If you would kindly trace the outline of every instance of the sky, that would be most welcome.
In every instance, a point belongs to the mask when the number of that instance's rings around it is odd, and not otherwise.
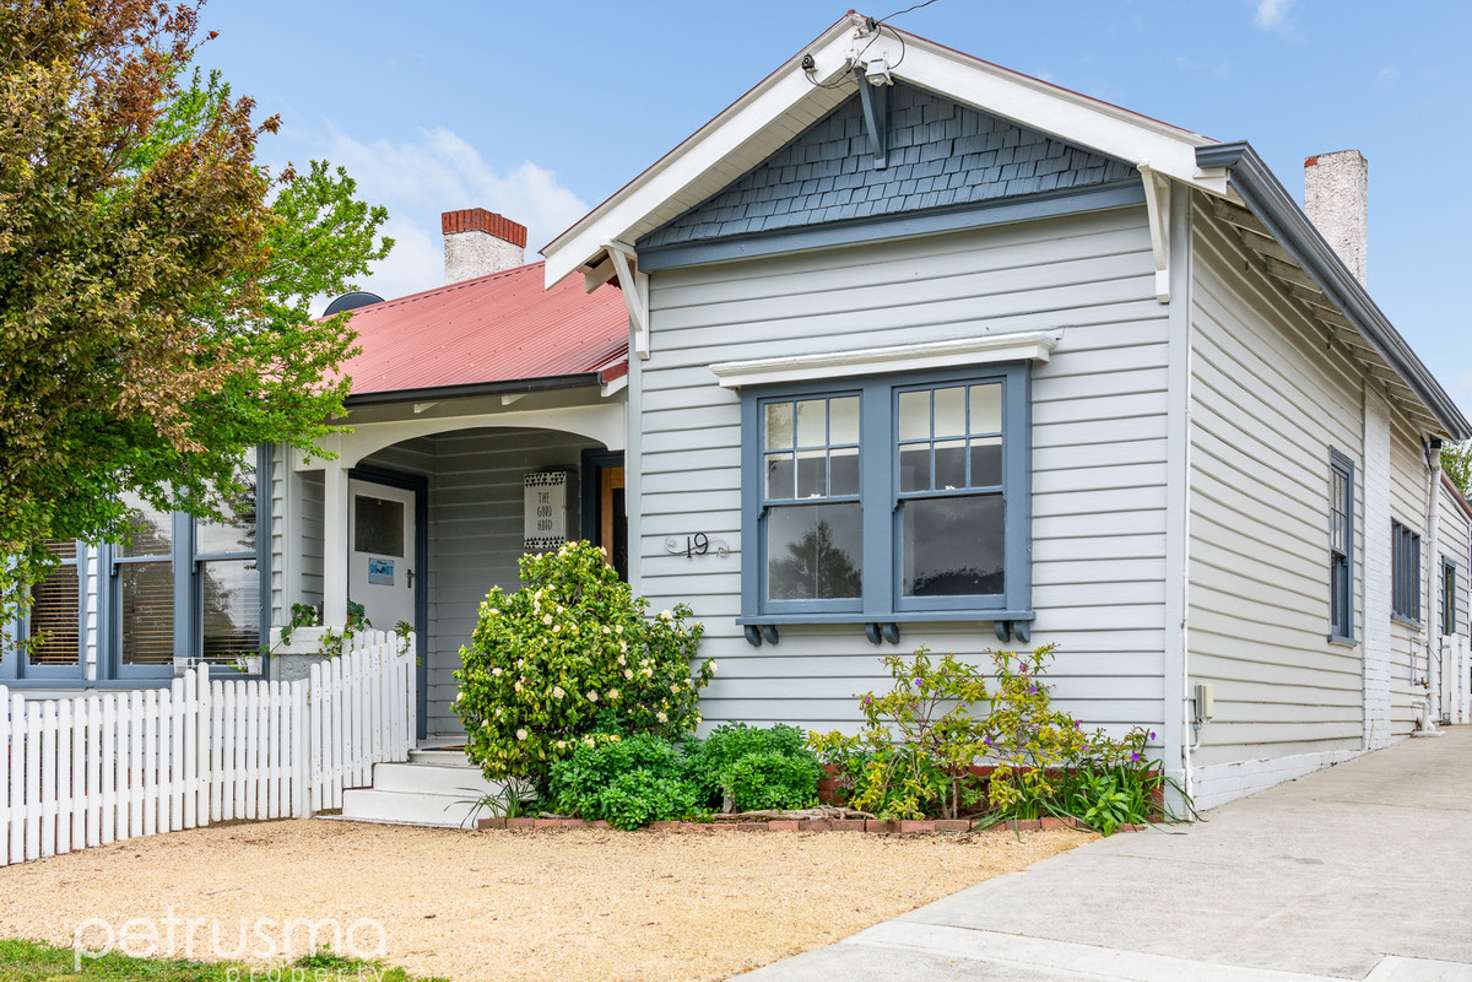
[[[815,37],[848,9],[844,0],[747,0],[740,4],[623,0],[619,3],[326,0],[211,0],[202,27],[220,33],[199,52],[201,65],[220,68],[236,90],[284,119],[280,134],[264,139],[260,155],[273,165],[321,158],[348,167],[366,200],[387,206],[396,248],[363,286],[389,298],[442,283],[439,212],[480,205],[529,227],[528,257]],[[1472,152],[1472,59],[1465,56],[1472,4],[1423,0],[1394,4],[1353,0],[1257,0],[1000,3],[983,0],[939,0],[893,20],[896,25],[955,48],[1223,140],[1248,139],[1300,201],[1304,156],[1358,147],[1370,163],[1370,293],[1470,417],[1472,408],[1472,339],[1465,290],[1472,273],[1472,192],[1462,175]]]

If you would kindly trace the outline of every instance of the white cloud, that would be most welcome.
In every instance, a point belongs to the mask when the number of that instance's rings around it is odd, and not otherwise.
[[[1284,26],[1286,17],[1292,5],[1295,0],[1256,0],[1254,22],[1257,27],[1266,30],[1277,30]]]
[[[532,161],[524,161],[501,173],[491,167],[474,147],[448,128],[426,129],[417,140],[399,143],[383,140],[364,142],[334,127],[330,132],[324,155],[335,164],[342,164],[358,182],[361,199],[387,207],[390,217],[384,232],[397,240],[393,251],[362,286],[388,298],[442,284],[442,246],[438,215],[445,210],[480,206],[528,226],[527,260],[535,259],[536,250],[587,212],[588,206],[579,196],[558,182],[556,174]]]

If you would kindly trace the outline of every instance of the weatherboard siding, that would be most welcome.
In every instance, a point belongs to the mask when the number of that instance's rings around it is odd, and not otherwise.
[[[1468,579],[1469,547],[1472,547],[1472,529],[1465,511],[1455,495],[1438,482],[1440,498],[1439,544],[1436,559],[1436,569],[1439,578],[1442,560],[1450,560],[1456,564],[1456,592],[1452,602],[1456,613],[1456,634],[1469,637],[1469,612]],[[1440,611],[1440,581],[1438,578],[1436,595],[1438,599],[1437,631],[1441,628]]]
[[[1329,524],[1331,447],[1354,462],[1356,527],[1363,530],[1364,500],[1363,422],[1359,371],[1341,351],[1326,350],[1321,334],[1262,276],[1248,268],[1238,240],[1199,207],[1195,210],[1191,302],[1191,378],[1188,669],[1191,683],[1210,683],[1214,689],[1214,716],[1201,728],[1191,761],[1199,766],[1288,755],[1359,749],[1363,736],[1361,647],[1329,643]],[[1356,639],[1363,639],[1363,531],[1354,547]]]
[[[1394,737],[1409,736],[1425,709],[1426,689],[1422,682],[1427,676],[1426,644],[1435,606],[1426,595],[1426,573],[1433,554],[1426,527],[1428,475],[1419,438],[1403,414],[1392,408],[1390,434],[1390,510],[1392,518],[1421,535],[1421,568],[1417,586],[1421,596],[1422,621],[1417,627],[1395,619],[1390,627],[1392,640],[1390,669],[1391,731]]]
[[[860,721],[855,694],[888,684],[881,656],[926,645],[979,661],[996,643],[989,624],[903,625],[900,646],[870,646],[859,627],[782,627],[779,645],[752,648],[734,621],[740,610],[740,396],[717,385],[709,366],[720,361],[888,346],[1024,330],[1055,330],[1063,335],[1048,364],[1035,368],[1032,409],[1034,642],[1060,645],[1051,677],[1057,698],[1084,721],[1121,731],[1134,723],[1160,728],[1163,712],[1164,586],[1168,308],[1154,300],[1153,269],[1144,209],[1130,208],[1100,214],[652,274],[651,285],[652,352],[641,368],[642,404],[637,411],[640,481],[639,587],[657,610],[687,601],[706,630],[699,653],[720,663],[702,709],[709,724],[730,720],[852,728]],[[730,552],[686,559],[681,544],[693,532],[704,532]]]

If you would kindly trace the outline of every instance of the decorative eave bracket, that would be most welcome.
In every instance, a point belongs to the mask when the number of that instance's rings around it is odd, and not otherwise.
[[[1156,299],[1161,303],[1168,303],[1170,299],[1171,209],[1170,178],[1153,170],[1148,163],[1142,162],[1137,165],[1142,177],[1145,195],[1155,270],[1155,287]]]
[[[874,163],[874,169],[878,170],[887,168],[887,144],[889,128],[889,95],[892,82],[884,65],[880,61],[873,72],[862,65],[856,65],[853,70],[855,79],[858,85],[864,122]]]
[[[650,358],[649,275],[637,270],[637,255],[632,247],[622,242],[608,241],[604,246],[623,295],[633,327],[633,352],[641,359]]]

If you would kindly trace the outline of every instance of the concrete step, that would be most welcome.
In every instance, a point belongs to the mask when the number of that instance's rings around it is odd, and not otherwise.
[[[457,749],[450,750],[430,749],[415,749],[410,751],[410,763],[427,764],[443,766],[471,766],[463,750]]]
[[[486,780],[480,771],[464,764],[450,766],[422,763],[381,763],[374,766],[372,787],[376,790],[451,796],[459,798],[476,798],[482,795],[497,793],[502,789],[501,783]]]
[[[469,826],[468,817],[476,810],[472,794],[442,795],[388,791],[372,788],[347,790],[343,795],[341,819],[456,828]]]

